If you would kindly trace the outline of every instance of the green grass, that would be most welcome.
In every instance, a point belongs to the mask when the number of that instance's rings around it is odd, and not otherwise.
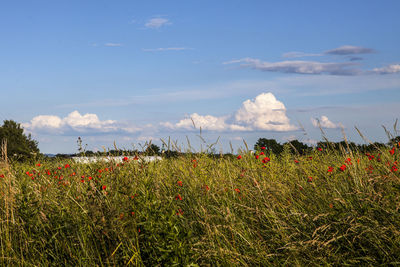
[[[387,151],[373,153],[374,159],[355,151],[349,154],[326,150],[313,152],[305,156],[291,155],[288,146],[281,156],[270,155],[270,161],[262,164],[263,155],[256,159],[253,154],[242,152],[242,159],[212,158],[205,154],[190,154],[177,158],[142,164],[135,160],[118,165],[114,163],[76,164],[72,162],[37,162],[33,165],[16,163],[1,168],[0,194],[0,265],[44,266],[48,265],[89,266],[117,265],[158,266],[172,265],[199,266],[338,265],[400,265],[400,173],[392,168],[400,155],[398,146],[393,155]],[[343,165],[347,166],[344,171],[338,169]],[[328,172],[328,167],[333,167],[333,172]]]

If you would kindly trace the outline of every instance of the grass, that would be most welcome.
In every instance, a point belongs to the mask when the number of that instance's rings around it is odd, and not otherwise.
[[[0,265],[44,266],[49,265],[88,266],[118,265],[157,266],[198,266],[338,265],[400,265],[400,176],[396,166],[400,154],[398,145],[392,154],[389,150],[372,152],[373,158],[356,151],[350,153],[332,151],[327,148],[303,156],[290,154],[288,146],[280,156],[268,155],[269,161],[262,155],[257,159],[249,152],[240,152],[241,158],[212,158],[207,153],[189,154],[175,158],[166,158],[158,162],[140,163],[134,160],[121,164],[111,163],[76,164],[67,160],[24,163],[3,164],[0,170],[4,177],[0,178]]]

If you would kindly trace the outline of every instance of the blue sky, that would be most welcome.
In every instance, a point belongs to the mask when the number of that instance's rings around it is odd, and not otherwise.
[[[201,142],[198,136],[200,126],[206,142],[214,142],[220,137],[216,150],[230,151],[229,141],[236,148],[243,147],[243,139],[252,147],[259,137],[274,138],[281,142],[296,138],[310,144],[321,139],[320,123],[328,138],[335,142],[342,139],[342,126],[350,141],[363,143],[353,126],[357,126],[370,140],[386,142],[387,138],[381,124],[391,129],[396,119],[400,117],[400,21],[398,17],[400,1],[135,1],[2,1],[0,11],[0,87],[1,99],[0,120],[11,119],[18,121],[38,142],[43,153],[71,153],[77,150],[76,141],[79,135],[91,150],[113,147],[114,140],[120,147],[131,148],[148,140],[160,145],[160,138],[177,140],[185,148],[186,135],[197,150]]]

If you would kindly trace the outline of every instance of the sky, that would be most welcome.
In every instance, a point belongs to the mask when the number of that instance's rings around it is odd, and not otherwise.
[[[356,1],[244,1],[240,0],[218,1],[165,0],[161,1],[106,0],[10,1],[1,1],[0,16],[0,121],[11,119],[21,123],[27,133],[37,140],[42,153],[77,153],[77,138],[81,137],[87,150],[102,151],[116,146],[121,149],[139,149],[149,140],[161,147],[163,141],[172,140],[183,150],[190,149],[200,151],[213,143],[216,151],[233,152],[247,145],[251,149],[259,138],[272,138],[282,143],[295,139],[311,145],[325,137],[332,141],[342,141],[344,136],[355,143],[366,143],[354,127],[358,128],[369,141],[388,142],[383,125],[395,135],[400,135],[393,126],[400,115],[400,21],[398,17],[400,1]]]

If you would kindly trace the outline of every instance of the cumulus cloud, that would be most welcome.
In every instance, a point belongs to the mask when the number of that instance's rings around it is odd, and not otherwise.
[[[277,100],[272,93],[262,93],[255,98],[254,101],[250,100],[244,101],[241,108],[236,112],[235,117],[235,121],[240,124],[247,126],[249,126],[254,129],[262,130],[281,131],[290,131],[298,128],[292,125],[286,115],[286,109],[283,103]]]
[[[167,51],[176,51],[189,50],[192,48],[182,47],[169,47],[165,48],[161,48],[147,49],[141,49],[146,52],[150,52]]]
[[[130,125],[125,125],[112,120],[100,120],[96,114],[91,114],[89,113],[82,115],[77,111],[73,111],[64,118],[52,115],[40,115],[35,117],[28,123],[22,124],[24,128],[31,132],[52,133],[64,134],[73,133],[91,133],[95,134],[124,132],[125,133],[133,133],[139,131],[140,129]]]
[[[380,68],[375,68],[371,71],[372,73],[381,74],[391,74],[400,73],[400,64],[393,64]]]
[[[233,115],[217,117],[210,115],[201,115],[194,113],[188,118],[183,119],[174,124],[169,122],[162,123],[162,126],[172,129],[179,129],[192,130],[200,127],[204,130],[217,131],[250,131],[254,130],[275,131],[290,131],[298,129],[293,125],[291,125],[289,119],[286,115],[286,109],[283,103],[277,100],[272,93],[264,93],[259,95],[253,100],[245,100],[242,105]]]
[[[242,58],[244,59],[235,60],[222,63],[225,64],[229,64],[240,63],[242,67],[248,67],[259,70],[263,71],[276,72],[291,73],[304,74],[325,74],[323,73],[334,75],[356,75],[361,73],[360,69],[353,67],[359,64],[350,62],[338,63],[331,62],[325,63],[313,61],[292,61],[270,62],[264,62],[258,59],[248,58]]]
[[[145,27],[153,29],[157,29],[163,26],[164,25],[170,25],[171,23],[168,19],[157,17],[158,18],[153,18],[149,20],[145,23]]]
[[[376,52],[374,49],[357,46],[345,45],[340,47],[326,51],[325,50],[325,54],[338,55],[345,55],[364,54],[374,53]]]
[[[321,116],[321,118],[320,119],[316,118],[311,118],[311,121],[314,127],[319,128],[317,127],[325,128],[329,128],[333,129],[336,128],[340,128],[342,124],[338,123],[337,124],[330,121],[327,116]]]

